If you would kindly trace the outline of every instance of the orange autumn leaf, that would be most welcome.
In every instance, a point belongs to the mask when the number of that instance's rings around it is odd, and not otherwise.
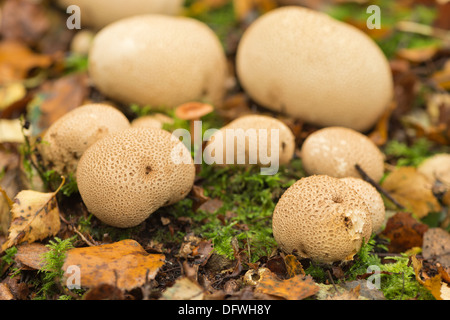
[[[63,268],[66,271],[65,278],[71,277],[72,273],[68,271],[69,266],[78,266],[80,271],[80,283],[82,287],[92,288],[101,284],[110,284],[124,290],[129,290],[143,285],[149,280],[153,279],[156,275],[160,267],[164,265],[165,256],[161,254],[150,254],[145,251],[139,243],[133,240],[125,240],[114,243],[89,247],[76,248],[69,250]]]
[[[3,85],[9,82],[22,80],[26,78],[30,70],[37,67],[40,68],[46,68],[50,66],[52,62],[52,58],[49,56],[37,54],[33,52],[26,46],[19,42],[13,41],[2,41],[0,44],[0,85]]]
[[[310,276],[296,275],[293,277],[285,280],[281,280],[273,273],[268,269],[260,273],[261,277],[254,291],[261,293],[279,297],[289,300],[301,300],[316,294],[319,290],[319,286],[314,282]]]
[[[295,277],[293,276],[300,275],[305,276],[305,272],[302,266],[298,260],[294,255],[287,255],[284,259],[289,279],[290,278]]]

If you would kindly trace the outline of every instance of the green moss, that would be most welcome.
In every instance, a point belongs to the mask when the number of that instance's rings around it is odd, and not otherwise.
[[[405,143],[400,142],[396,140],[390,140],[387,144],[384,149],[385,154],[395,158],[397,166],[417,166],[428,157],[433,154],[432,149],[433,143],[428,140],[424,138],[418,139],[410,146]]]

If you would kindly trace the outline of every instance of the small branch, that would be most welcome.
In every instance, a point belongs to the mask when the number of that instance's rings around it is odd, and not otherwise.
[[[401,21],[396,24],[396,28],[400,31],[418,34],[426,36],[433,37],[441,39],[445,41],[450,41],[450,32],[446,30],[437,28],[422,24],[410,21]]]
[[[402,205],[397,201],[385,190],[367,174],[359,165],[360,164],[355,164],[355,167],[364,180],[371,184],[371,185],[377,189],[377,191],[381,193],[387,198],[401,210],[405,210],[405,207]]]

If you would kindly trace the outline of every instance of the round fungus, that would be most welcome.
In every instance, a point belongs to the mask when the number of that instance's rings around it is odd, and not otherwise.
[[[82,17],[81,21],[83,25],[98,29],[102,28],[111,23],[124,18],[144,14],[154,14],[177,15],[182,11],[183,0],[130,0],[126,1],[120,0],[57,0],[60,7],[65,9],[72,5],[79,6]]]
[[[355,190],[339,179],[323,175],[317,175],[300,179],[289,188],[282,196],[276,206],[273,215],[273,235],[281,249],[287,253],[295,254],[300,257],[323,263],[329,263],[352,260],[361,247],[363,241],[368,241],[372,232],[372,222],[367,206]]]
[[[142,15],[121,20],[107,26],[95,36],[89,56],[89,73],[95,85],[102,93],[111,98],[126,104],[148,105],[171,109],[190,101],[203,101],[216,105],[221,105],[226,90],[227,66],[225,54],[218,38],[206,24],[191,18],[183,17],[174,17],[159,15]]]
[[[182,200],[190,191],[193,185],[195,176],[195,168],[189,151],[177,138],[167,131],[161,129],[141,128],[130,128],[100,140],[89,148],[85,152],[80,160],[77,172],[77,181],[80,194],[88,210],[99,219],[109,225],[122,228],[132,227],[141,223],[159,208]]]
[[[210,141],[207,145],[204,153],[206,156],[210,155],[217,165],[239,164],[246,165],[254,164],[261,166],[265,166],[277,164],[281,165],[289,163],[293,156],[295,148],[295,138],[290,128],[281,121],[273,117],[262,115],[245,115],[234,120],[216,132],[210,137]]]
[[[352,128],[358,131],[365,131],[374,125],[388,106],[393,96],[393,81],[388,61],[379,48],[365,33],[350,25],[333,19],[325,14],[306,8],[287,6],[269,12],[257,19],[245,32],[239,44],[236,61],[237,75],[245,91],[258,103],[275,111],[282,112],[319,126],[342,126]]]
[[[302,145],[301,153],[302,161],[305,171],[309,174],[321,174],[328,175],[339,178],[350,177],[362,178],[355,166],[359,165],[362,170],[371,178],[375,181],[379,181],[382,177],[384,172],[384,155],[374,143],[366,136],[352,129],[340,127],[330,127],[321,129],[309,135]]]
[[[70,111],[53,123],[43,135],[43,142],[39,146],[39,150],[41,154],[45,165],[50,169],[52,169],[61,174],[68,174],[76,172],[77,164],[86,149],[98,140],[103,138],[109,134],[130,128],[130,124],[128,120],[120,111],[113,107],[105,104],[86,104]]]
[[[437,154],[430,157],[421,163],[418,167],[418,171],[424,175],[432,182],[438,181],[446,185],[450,188],[450,154],[443,153]]]
[[[385,207],[383,199],[376,189],[369,183],[363,180],[358,178],[349,177],[347,178],[341,178],[341,180],[348,184],[352,188],[356,191],[363,200],[368,207],[372,220],[372,229],[374,233],[379,233],[384,225],[385,219]]]

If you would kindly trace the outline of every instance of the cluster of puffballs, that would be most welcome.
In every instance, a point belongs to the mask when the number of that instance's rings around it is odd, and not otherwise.
[[[320,262],[350,261],[372,234],[380,231],[386,217],[382,198],[375,188],[364,180],[355,168],[356,163],[375,181],[380,181],[384,172],[384,155],[363,132],[374,126],[392,100],[393,86],[388,61],[373,41],[360,30],[315,11],[300,7],[289,6],[279,8],[261,16],[248,27],[239,44],[236,59],[236,77],[249,97],[260,105],[274,112],[296,118],[323,128],[309,135],[301,147],[301,158],[307,176],[296,182],[282,195],[273,213],[273,236],[283,251]],[[220,109],[225,97],[229,75],[226,56],[218,37],[207,25],[194,19],[179,16],[182,4],[181,0],[69,1],[80,6],[84,21],[98,30],[89,46],[89,75],[96,88],[110,99],[125,105],[131,104],[161,106],[171,109],[191,101],[202,101]],[[194,183],[195,168],[191,153],[180,140],[159,126],[133,125],[117,108],[104,104],[88,104],[75,109],[56,121],[45,133],[40,151],[46,164],[62,174],[75,173],[79,191],[88,210],[103,222],[116,227],[125,228],[140,224],[159,208],[176,203],[188,195]],[[248,115],[233,121],[223,128],[260,129],[279,129],[280,166],[288,163],[293,159],[296,143],[292,131],[281,121],[271,116]],[[171,161],[171,152],[176,147],[184,161],[177,163]],[[246,146],[260,141],[247,141]],[[58,0],[64,6],[68,1]]]

